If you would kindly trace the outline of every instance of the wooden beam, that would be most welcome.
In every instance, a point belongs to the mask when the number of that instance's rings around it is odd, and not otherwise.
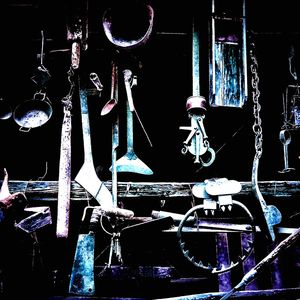
[[[167,198],[191,197],[192,193],[192,186],[198,182],[118,182],[118,197],[122,198],[133,197],[146,197],[166,199]],[[9,189],[11,193],[20,192],[24,192],[26,196],[32,200],[36,200],[57,201],[58,187],[58,181],[27,181],[11,180],[9,183]],[[259,186],[260,190],[263,195],[277,198],[300,197],[300,181],[259,181]],[[92,196],[82,187],[73,180],[71,183],[71,200],[83,200],[92,199]],[[236,195],[243,196],[251,196],[252,192],[252,186],[251,182],[241,182],[242,188],[241,192]],[[104,183],[111,192],[111,181],[107,181],[102,183]]]

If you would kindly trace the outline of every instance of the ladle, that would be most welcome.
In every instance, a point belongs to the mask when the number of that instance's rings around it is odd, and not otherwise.
[[[106,103],[102,109],[101,114],[101,115],[105,115],[109,113],[116,105],[118,102],[116,98],[115,92],[116,80],[117,80],[116,76],[116,64],[113,60],[112,62],[112,66],[111,83],[111,97]]]

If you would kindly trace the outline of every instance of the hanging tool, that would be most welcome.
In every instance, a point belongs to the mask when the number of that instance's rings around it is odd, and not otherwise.
[[[59,238],[68,238],[69,224],[70,203],[71,181],[71,142],[72,120],[72,116],[71,112],[72,108],[72,99],[75,86],[74,79],[73,80],[74,72],[72,66],[71,66],[68,72],[68,80],[70,84],[70,89],[68,94],[62,99],[64,115],[62,124],[61,133],[61,139],[60,154],[59,167],[58,190],[57,213],[57,217],[56,236]]]
[[[135,1],[128,1],[124,2],[119,2],[105,10],[102,19],[102,23],[105,34],[108,40],[119,50],[128,50],[142,46],[147,42],[151,34],[153,26],[154,12],[153,8],[149,5],[145,5],[143,2],[139,3]],[[132,76],[131,70],[127,69],[123,71],[126,91],[130,109],[131,112],[134,112],[142,128],[151,147],[153,146],[148,135],[134,106],[131,91],[131,87],[136,84],[136,76]],[[116,104],[113,98],[105,105],[102,111],[102,115],[108,113]],[[128,33],[131,38],[132,39],[128,39]],[[144,29],[148,29],[145,32]]]
[[[255,135],[255,155],[253,160],[252,173],[252,190],[255,197],[259,202],[263,213],[263,216],[261,226],[261,230],[265,233],[266,237],[274,241],[275,237],[273,226],[281,222],[282,216],[280,212],[276,206],[272,205],[267,205],[259,189],[258,182],[258,172],[259,160],[262,154],[262,143],[263,139],[261,123],[259,98],[260,94],[258,87],[259,80],[258,73],[258,66],[256,58],[254,52],[254,45],[252,42],[252,48],[250,52],[251,63],[252,81],[252,89],[253,87],[252,95],[254,106],[253,104],[254,120],[253,131]]]
[[[84,0],[79,3],[75,4],[79,6],[76,9],[76,11],[80,12],[80,15],[76,15],[72,16],[72,21],[67,26],[67,40],[72,42],[71,47],[71,65],[74,70],[78,69],[80,65],[81,54],[81,50],[87,50],[88,46],[87,42],[88,40],[88,0]]]
[[[92,208],[92,212],[89,224],[88,233],[83,233],[79,234],[75,252],[74,260],[70,279],[69,288],[69,293],[88,296],[94,295],[95,291],[94,270],[95,234],[97,230],[99,223],[100,217],[104,216],[109,217],[113,216],[116,217],[122,217],[131,218],[135,215],[132,211],[124,209],[111,207],[112,208],[104,208],[100,206],[90,207],[90,206],[85,207],[82,219],[82,222],[84,222],[86,217],[86,210]]]
[[[42,41],[40,57],[40,64],[37,69],[34,76],[30,77],[37,86],[37,90],[34,95],[33,99],[27,100],[16,107],[13,113],[13,117],[15,122],[20,126],[20,131],[27,132],[32,128],[38,127],[43,125],[48,122],[52,115],[53,111],[50,100],[46,95],[46,83],[50,78],[51,76],[49,72],[46,68],[43,63],[44,57],[44,35],[42,30],[41,33],[42,37],[41,39]]]
[[[223,296],[220,300],[224,300],[228,299],[237,291],[241,289],[247,285],[254,280],[261,271],[266,267],[270,265],[270,263],[274,261],[282,252],[290,247],[299,239],[300,235],[300,228],[296,230],[285,239],[280,242],[267,256],[260,261],[257,265],[244,275],[242,279],[233,289]]]
[[[105,115],[107,114],[117,105],[118,101],[116,93],[117,91],[117,85],[116,87],[118,80],[118,68],[115,61],[113,59],[111,63],[112,70],[111,77],[112,75],[111,82],[111,96],[104,106],[101,111],[101,115]]]
[[[284,129],[280,131],[279,136],[280,141],[283,145],[284,155],[284,169],[278,172],[282,173],[286,173],[295,170],[295,168],[293,168],[289,167],[288,156],[288,145],[289,145],[291,141],[291,137],[290,133],[288,129]]]
[[[105,34],[109,41],[118,48],[127,49],[135,48],[145,44],[149,38],[151,34],[153,26],[154,11],[152,7],[142,2],[134,1],[119,1],[118,3],[106,9],[103,15],[102,23]]]
[[[191,127],[181,126],[178,129],[191,130],[186,140],[183,142],[184,146],[182,149],[182,154],[186,154],[188,151],[195,156],[194,163],[202,163],[203,166],[208,167],[214,162],[215,158],[215,152],[210,146],[209,142],[208,137],[205,130],[203,121],[205,117],[206,107],[206,101],[204,97],[200,95],[200,80],[199,43],[199,36],[198,23],[197,25],[194,16],[192,27],[192,90],[193,96],[188,98],[186,104],[186,108],[188,112],[188,115],[191,120]],[[206,161],[199,157],[203,155],[207,152],[209,152],[210,156],[208,160]]]
[[[111,167],[112,177],[112,195],[113,207],[117,208],[118,204],[117,193],[118,180],[117,179],[117,168],[116,164],[117,158],[117,149],[119,145],[119,117],[116,113],[112,125],[112,153],[111,157],[112,163]],[[101,113],[102,115],[110,112],[113,108],[118,102],[118,67],[113,59],[112,63],[112,67],[111,90],[111,98],[106,104],[103,108]],[[108,266],[110,266],[112,262],[113,255],[115,255],[118,261],[122,262],[121,250],[121,246],[119,240],[119,233],[112,233],[110,244]]]
[[[89,77],[92,82],[96,88],[96,89],[99,93],[99,98],[101,95],[101,93],[103,89],[103,86],[97,73],[93,72],[91,73],[90,73]]]
[[[94,166],[92,154],[92,149],[90,131],[89,115],[88,108],[87,97],[87,93],[86,89],[79,87],[79,93],[81,110],[82,128],[83,135],[84,153],[84,162],[78,173],[75,178],[75,181],[79,183],[83,187],[98,201],[100,205],[106,207],[110,207],[113,205],[112,200],[112,196],[110,192],[103,182],[99,179],[96,173]]]
[[[116,163],[117,172],[128,172],[137,173],[145,175],[152,175],[153,171],[139,158],[137,156],[134,151],[133,146],[133,116],[132,116],[134,108],[132,99],[131,88],[130,83],[132,79],[132,72],[128,69],[123,71],[125,86],[126,86],[127,100],[126,104],[127,116],[127,153],[117,160]]]
[[[130,111],[135,113],[136,116],[149,143],[152,148],[152,144],[150,139],[143,125],[135,107],[134,104],[133,100],[131,87],[137,85],[137,80],[136,76],[133,76],[132,71],[128,69],[126,69],[123,71],[125,87],[127,96],[127,99],[129,106]]]
[[[117,115],[116,114],[113,122],[112,125],[112,153],[111,157],[112,163],[111,169],[112,173],[112,197],[113,207],[117,207],[117,185],[118,187],[117,172],[116,164],[117,156],[117,149],[119,145],[119,116]],[[107,106],[107,110],[103,107],[102,112],[104,109],[109,112],[114,106],[114,105],[118,103],[118,66],[117,66],[115,61],[113,59],[112,63],[112,67],[111,98]]]
[[[200,116],[191,114],[189,116],[191,120],[191,127],[181,126],[180,125],[180,129],[186,130],[190,130],[190,133],[186,140],[183,142],[184,146],[182,149],[182,153],[186,155],[187,151],[188,151],[195,156],[194,163],[201,163],[204,167],[208,167],[214,162],[215,158],[215,151],[210,147],[203,123],[204,116]],[[200,156],[204,155],[207,151],[211,154],[207,161],[204,161]]]
[[[44,55],[45,57],[44,50],[44,33],[42,29],[41,34],[41,51],[39,55],[40,60],[40,64],[39,65],[35,71],[33,76],[31,78],[32,81],[37,85],[39,89],[43,88],[48,81],[51,77],[51,76],[48,70],[44,65]]]
[[[94,274],[94,259],[95,237],[95,233],[99,221],[100,215],[94,207],[90,220],[89,229],[89,233],[83,233],[79,234],[76,247],[73,265],[70,279],[69,288],[69,293],[80,295],[94,295],[95,291]],[[86,207],[83,214],[82,223],[86,215],[85,210],[90,207]]]
[[[84,44],[86,37],[83,33],[88,34],[84,32],[82,26],[82,20],[78,20],[74,22],[73,27],[68,27],[67,35],[67,39],[72,41],[71,56],[71,65],[68,72],[68,78],[70,85],[69,93],[61,100],[64,106],[64,114],[61,132],[61,146],[60,150],[59,173],[58,202],[56,236],[59,238],[67,238],[68,236],[69,225],[70,203],[71,179],[71,141],[72,119],[71,108],[72,110],[72,99],[75,87],[74,78],[74,70],[78,69],[80,65],[80,60],[81,48],[85,49],[86,44]],[[87,22],[86,18],[84,22]]]

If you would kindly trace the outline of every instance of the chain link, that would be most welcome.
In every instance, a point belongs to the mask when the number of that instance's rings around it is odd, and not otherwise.
[[[64,96],[62,100],[61,100],[64,105],[64,111],[71,111],[72,107],[72,98],[75,86],[74,77],[74,72],[72,67],[71,66],[67,73],[68,75],[68,80],[70,84],[70,88],[68,94],[65,96]]]
[[[262,121],[260,115],[261,106],[259,102],[260,92],[258,86],[259,81],[258,70],[258,65],[256,57],[254,51],[254,45],[252,41],[250,49],[250,58],[251,60],[250,69],[252,77],[251,81],[252,91],[253,107],[254,123],[252,127],[253,131],[255,135],[255,145],[256,155],[255,153],[256,158],[260,158],[262,154],[262,145],[263,141],[262,126]]]

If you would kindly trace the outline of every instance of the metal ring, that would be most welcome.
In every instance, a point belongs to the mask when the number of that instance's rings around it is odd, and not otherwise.
[[[204,211],[204,205],[200,204],[191,208],[185,215],[178,226],[177,235],[178,240],[180,249],[187,260],[195,266],[203,269],[212,273],[222,273],[227,271],[235,267],[242,262],[247,259],[252,252],[254,245],[253,240],[248,240],[248,249],[242,247],[241,255],[237,255],[237,259],[235,261],[231,260],[231,262],[226,266],[218,264],[218,258],[215,266],[208,262],[205,264],[202,259],[195,258],[196,255],[194,249],[188,249],[187,246],[189,246],[182,236],[183,228],[191,222],[191,219],[193,219],[196,211]],[[254,219],[252,215],[246,206],[240,202],[232,199],[233,206],[237,206],[241,208],[246,212],[247,217],[249,217],[249,224],[251,227],[247,233],[251,234],[252,239],[254,239],[254,234],[256,230],[254,223]],[[199,239],[193,239],[192,241],[199,243]],[[217,210],[222,212],[219,206]],[[198,224],[193,223],[195,228]],[[240,231],[236,231],[239,232],[243,233]]]

